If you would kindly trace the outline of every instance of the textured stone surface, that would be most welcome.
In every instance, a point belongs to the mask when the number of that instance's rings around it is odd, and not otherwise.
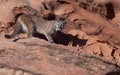
[[[119,67],[115,66],[114,64],[107,61],[101,58],[94,56],[88,55],[81,53],[77,53],[74,51],[78,48],[73,47],[69,48],[65,46],[60,45],[52,44],[44,40],[39,39],[35,38],[30,38],[32,39],[28,39],[20,40],[16,42],[12,42],[9,40],[5,40],[2,42],[0,42],[0,51],[1,49],[0,56],[0,74],[8,75],[6,74],[14,75],[12,74],[21,75],[57,75],[55,74],[62,75],[60,74],[67,75],[104,75],[108,72],[110,72]],[[0,41],[2,40],[4,39],[0,39]]]
[[[0,3],[0,11],[1,9],[0,16],[0,75],[34,75],[38,74],[45,75],[57,75],[55,74],[62,75],[115,75],[119,75],[120,71],[119,67],[116,68],[115,64],[120,66],[120,33],[119,35],[120,29],[120,0],[65,0],[27,0],[29,1],[23,0],[1,0]],[[35,38],[25,39],[25,34],[21,34],[20,37],[24,38],[24,39],[19,40],[16,42],[12,42],[13,39],[5,39],[4,36],[7,33],[11,33],[13,30],[14,25],[16,17],[16,15],[21,14],[19,13],[33,14],[37,16],[42,16],[45,18],[50,19],[54,19],[55,17],[60,18],[65,18],[67,23],[66,24],[62,31],[63,32],[58,32],[54,37],[54,39],[55,43],[48,43],[47,41]],[[58,16],[53,16],[56,15]],[[36,35],[39,36],[41,35]]]

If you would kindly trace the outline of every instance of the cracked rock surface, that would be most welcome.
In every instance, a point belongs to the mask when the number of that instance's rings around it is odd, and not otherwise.
[[[15,43],[7,40],[4,41],[4,43],[0,43],[0,67],[0,74],[8,75],[6,74],[15,75],[13,74],[18,75],[57,75],[55,74],[62,75],[60,74],[67,75],[99,75],[105,75],[105,74],[114,70],[117,70],[119,67],[114,64],[103,59],[98,57],[74,52],[73,50],[77,49],[73,47],[69,48],[61,45],[52,44],[47,42],[43,40],[40,40],[36,38],[32,38],[34,39],[29,39],[21,40]],[[37,42],[38,41],[40,42]]]

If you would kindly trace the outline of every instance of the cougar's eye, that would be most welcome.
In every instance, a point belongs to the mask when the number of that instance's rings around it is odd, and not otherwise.
[[[63,24],[61,24],[60,28],[63,28]]]

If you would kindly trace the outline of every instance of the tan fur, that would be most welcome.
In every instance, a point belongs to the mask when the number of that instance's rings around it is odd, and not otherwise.
[[[57,21],[53,20],[48,20],[44,19],[41,17],[36,16],[34,15],[30,15],[24,14],[20,16],[19,16],[17,20],[15,25],[14,32],[10,35],[5,35],[6,38],[11,38],[19,34],[20,33],[24,33],[22,32],[29,34],[26,36],[31,37],[32,37],[33,33],[36,32],[41,33],[45,35],[49,42],[54,42],[52,36],[51,35],[58,30],[56,29],[57,23]]]

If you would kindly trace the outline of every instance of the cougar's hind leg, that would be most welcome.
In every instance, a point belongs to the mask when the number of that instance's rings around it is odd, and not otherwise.
[[[15,25],[13,33],[9,35],[10,34],[6,34],[5,37],[6,38],[8,39],[13,38],[17,35],[19,34],[20,30],[20,25]]]
[[[21,38],[17,35],[15,39],[12,41],[15,42]]]
[[[15,29],[14,32],[10,35],[13,37],[14,37],[16,38],[12,41],[15,42],[21,38],[18,36],[21,31],[22,33],[21,28],[22,28],[20,23],[18,23],[16,27],[15,25]]]

